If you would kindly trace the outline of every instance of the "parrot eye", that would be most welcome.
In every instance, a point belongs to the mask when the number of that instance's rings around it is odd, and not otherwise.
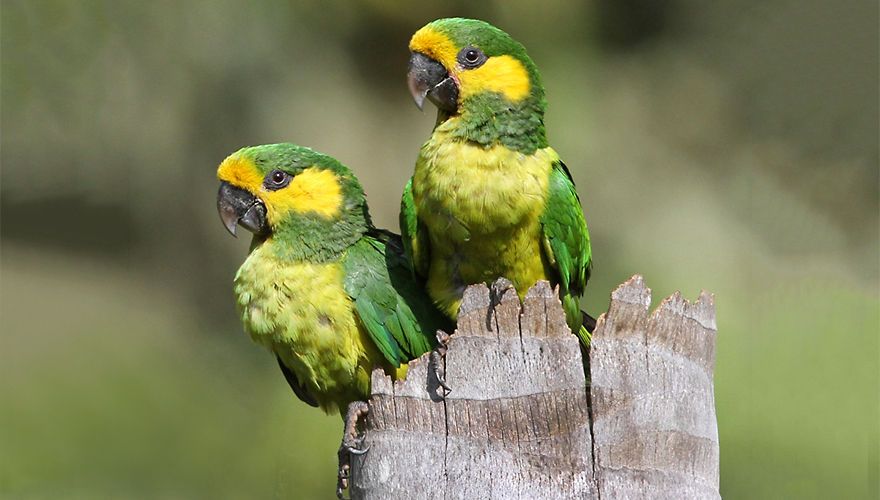
[[[283,171],[279,170],[272,170],[267,176],[264,181],[264,187],[271,190],[275,190],[280,189],[288,185],[291,179],[290,175]]]
[[[469,46],[460,51],[457,58],[460,65],[466,69],[473,69],[482,65],[487,59],[486,55],[478,48]]]

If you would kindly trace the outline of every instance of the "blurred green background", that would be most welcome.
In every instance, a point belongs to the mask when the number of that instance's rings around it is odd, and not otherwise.
[[[229,238],[215,214],[215,167],[227,154],[245,145],[292,140],[330,154],[352,167],[365,184],[377,224],[395,229],[399,194],[434,120],[434,111],[417,112],[404,84],[409,35],[432,18],[459,15],[488,19],[524,43],[543,74],[550,104],[546,119],[551,142],[573,171],[593,237],[594,273],[584,305],[593,313],[605,310],[611,289],[637,272],[654,288],[654,303],[677,289],[694,299],[702,287],[716,294],[719,328],[716,385],[723,496],[730,498],[878,498],[878,427],[880,423],[878,273],[878,5],[876,1],[641,0],[446,2],[431,0],[404,5],[391,2],[93,1],[4,1],[0,4],[2,212],[0,494],[3,498],[330,498],[341,422],[295,400],[270,356],[244,336],[234,310],[230,283],[249,242]]]

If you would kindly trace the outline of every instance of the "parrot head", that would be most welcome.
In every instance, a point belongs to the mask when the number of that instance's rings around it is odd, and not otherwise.
[[[459,18],[448,18],[433,21],[417,31],[408,45],[412,55],[409,62],[408,85],[417,106],[421,109],[425,100],[429,100],[438,108],[441,118],[458,115],[496,115],[501,112],[525,108],[531,113],[544,114],[544,92],[537,69],[522,45],[501,30],[484,21]]]
[[[342,248],[355,241],[371,226],[363,189],[351,171],[335,159],[307,148],[287,143],[242,148],[226,158],[218,168],[217,175],[221,182],[217,202],[218,212],[225,227],[234,237],[239,225],[253,233],[256,239],[263,240],[269,237],[284,239],[292,248],[302,247],[317,250],[332,250],[334,246]]]

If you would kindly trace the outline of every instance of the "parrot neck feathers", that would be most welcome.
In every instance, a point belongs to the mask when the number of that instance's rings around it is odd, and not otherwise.
[[[438,123],[433,134],[443,134],[454,140],[471,142],[487,147],[499,145],[530,156],[537,150],[548,146],[543,116],[547,105],[542,92],[535,92],[518,103],[513,103],[497,92],[485,92],[468,97],[462,102],[460,113],[448,117],[438,114]]]
[[[254,245],[270,244],[275,256],[281,260],[314,263],[326,262],[338,259],[347,249],[361,239],[372,227],[370,221],[361,214],[350,212],[341,215],[340,219],[330,224],[320,216],[291,218],[281,227],[276,229],[274,233],[263,241],[254,240]]]

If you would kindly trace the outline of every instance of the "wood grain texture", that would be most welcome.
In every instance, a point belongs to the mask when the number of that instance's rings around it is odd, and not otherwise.
[[[595,458],[600,496],[606,498],[719,498],[719,446],[714,404],[713,380],[716,329],[713,297],[704,291],[696,303],[690,304],[677,293],[666,299],[650,314],[651,293],[640,276],[635,276],[613,292],[609,311],[598,319],[591,346],[591,396]]]
[[[441,370],[452,389],[443,399],[427,355],[411,362],[406,380],[393,381],[380,370],[373,371],[370,413],[366,418],[365,455],[352,457],[352,499],[443,498],[453,499],[682,498],[718,498],[718,446],[712,387],[714,360],[714,305],[707,294],[692,306],[676,295],[668,299],[649,317],[650,292],[638,276],[615,290],[609,312],[599,319],[591,350],[592,408],[588,407],[588,394],[578,340],[570,333],[556,292],[545,282],[539,282],[521,302],[507,280],[496,281],[491,290],[484,285],[469,286],[462,302],[457,329],[451,337]]]

